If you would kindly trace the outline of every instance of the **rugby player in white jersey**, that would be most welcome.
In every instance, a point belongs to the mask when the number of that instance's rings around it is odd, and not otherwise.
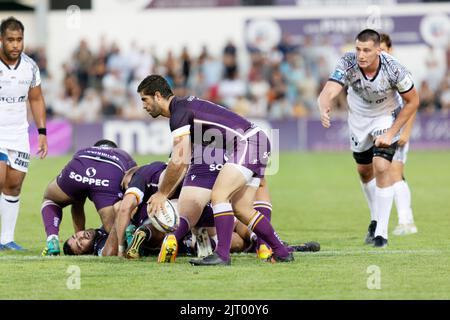
[[[347,84],[348,94],[347,98],[349,106],[348,120],[350,137],[350,144],[360,177],[363,190],[371,212],[371,221],[365,243],[372,243],[376,247],[386,247],[388,240],[388,224],[394,196],[393,180],[390,172],[391,162],[395,153],[402,128],[416,111],[419,105],[419,98],[410,74],[400,62],[380,49],[380,35],[375,30],[365,29],[358,34],[355,40],[355,52],[348,52],[338,61],[337,65],[319,96],[318,101],[322,125],[328,129],[331,125],[330,116],[334,100]]]
[[[27,109],[26,103],[28,99],[39,134],[39,142],[38,153],[42,159],[47,155],[46,122],[45,104],[41,90],[41,82],[39,69],[36,63],[28,56],[22,52],[24,47],[24,27],[22,23],[13,17],[9,17],[1,22],[0,31],[0,40],[1,44],[0,53],[0,191],[1,239],[0,250],[24,250],[21,246],[14,242],[14,232],[19,210],[19,203],[21,188],[28,168],[30,157],[30,148],[28,134]]]
[[[395,203],[398,215],[398,224],[393,231],[393,235],[405,235],[419,232],[414,222],[413,214],[411,206],[411,192],[409,186],[404,177],[404,166],[406,162],[409,149],[409,139],[415,119],[416,113],[414,113],[402,130],[398,143],[398,147],[392,161],[391,170],[395,195],[394,196]],[[391,55],[393,50],[392,46],[392,42],[389,35],[381,33],[380,45],[381,49]]]

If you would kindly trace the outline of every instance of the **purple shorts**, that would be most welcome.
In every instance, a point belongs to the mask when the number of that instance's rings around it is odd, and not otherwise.
[[[97,210],[110,206],[121,199],[123,195],[121,187],[121,181],[124,175],[123,171],[117,167],[108,163],[84,158],[74,158],[65,166],[56,180],[59,187],[70,197],[75,200],[82,200],[88,197],[94,204]]]
[[[247,168],[253,172],[255,178],[263,178],[269,160],[271,148],[269,139],[263,131],[256,127],[249,130],[245,133],[246,138],[243,139],[236,137],[233,150],[226,156],[227,163],[233,163]]]

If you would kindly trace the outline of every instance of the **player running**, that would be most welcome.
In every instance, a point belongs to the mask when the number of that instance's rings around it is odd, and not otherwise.
[[[375,247],[386,247],[388,242],[388,223],[394,195],[393,181],[390,171],[391,163],[397,147],[401,129],[417,110],[419,103],[419,98],[410,74],[395,58],[380,49],[380,36],[375,30],[365,29],[358,34],[355,40],[355,52],[348,52],[339,60],[337,65],[319,96],[318,101],[322,125],[327,129],[331,125],[330,114],[334,100],[346,85],[348,85],[348,94],[347,98],[349,106],[348,120],[350,135],[350,144],[360,177],[364,193],[368,202],[371,214],[371,221],[365,243],[373,243]],[[371,183],[375,176],[375,183]]]

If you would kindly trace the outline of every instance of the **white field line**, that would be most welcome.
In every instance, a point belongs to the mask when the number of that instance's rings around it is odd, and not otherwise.
[[[390,250],[385,248],[369,250],[327,250],[316,252],[296,252],[295,254],[305,255],[320,256],[341,256],[364,255],[373,255],[394,254],[398,255],[407,254],[414,254],[423,255],[438,254],[450,253],[450,250],[425,249],[413,250]],[[76,260],[80,259],[93,261],[97,259],[101,259],[100,257],[88,255],[82,256],[56,256],[52,257],[32,256],[5,255],[0,257],[0,261],[18,261],[31,260],[40,261],[63,260]]]

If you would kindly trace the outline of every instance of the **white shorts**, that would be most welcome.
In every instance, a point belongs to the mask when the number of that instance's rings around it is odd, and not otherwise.
[[[0,148],[0,160],[3,161],[5,160],[1,160],[6,158],[6,161],[7,165],[14,169],[22,172],[27,173],[30,159],[30,154],[26,152],[11,150],[3,148]]]
[[[394,161],[403,162],[401,163],[405,164],[407,159],[407,154],[409,150],[409,140],[406,144],[400,147],[398,147],[394,155],[393,160]]]
[[[385,115],[377,117],[366,117],[350,112],[348,114],[348,118],[350,145],[351,150],[358,153],[366,151],[372,147],[376,138],[377,137],[383,134],[391,127],[395,120],[395,118],[391,115]],[[392,142],[393,143],[399,140],[400,134],[397,134],[394,138]]]

